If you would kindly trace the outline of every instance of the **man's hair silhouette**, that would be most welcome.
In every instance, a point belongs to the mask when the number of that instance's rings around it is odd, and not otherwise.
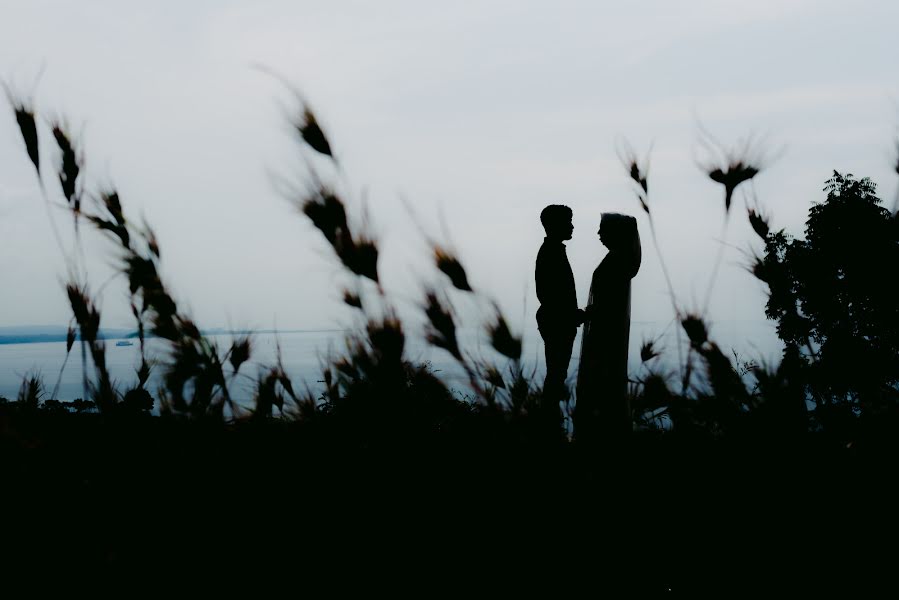
[[[570,224],[573,214],[572,210],[568,206],[562,205],[548,205],[541,211],[540,218],[542,224],[547,234],[552,235],[558,232],[562,228]]]

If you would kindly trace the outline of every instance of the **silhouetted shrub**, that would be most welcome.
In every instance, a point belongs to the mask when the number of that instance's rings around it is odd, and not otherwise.
[[[863,412],[884,410],[899,382],[899,304],[895,292],[895,269],[899,261],[899,231],[892,216],[875,194],[875,184],[866,178],[860,180],[836,172],[826,183],[827,199],[810,209],[804,239],[794,239],[781,230],[766,237],[766,253],[758,268],[771,291],[765,314],[778,322],[777,331],[792,356],[791,361],[804,371],[806,380],[819,404],[850,403]]]

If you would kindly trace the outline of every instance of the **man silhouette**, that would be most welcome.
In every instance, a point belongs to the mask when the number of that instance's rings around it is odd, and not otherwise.
[[[563,242],[571,239],[573,230],[571,209],[563,205],[549,205],[541,211],[540,218],[547,235],[537,255],[535,271],[536,291],[540,306],[537,312],[538,329],[544,341],[546,365],[542,410],[546,416],[558,422],[560,418],[559,402],[569,396],[565,384],[577,328],[583,321],[583,312],[578,308],[573,275]]]

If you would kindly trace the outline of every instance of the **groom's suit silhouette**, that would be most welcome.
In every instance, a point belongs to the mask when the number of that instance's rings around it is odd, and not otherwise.
[[[557,419],[559,415],[559,401],[567,397],[566,380],[577,328],[582,321],[582,311],[578,310],[574,278],[563,241],[571,239],[573,229],[571,208],[560,205],[549,205],[541,213],[541,219],[547,235],[538,253],[535,267],[536,290],[540,306],[537,312],[538,329],[544,341],[546,364],[546,376],[544,384],[544,408]]]

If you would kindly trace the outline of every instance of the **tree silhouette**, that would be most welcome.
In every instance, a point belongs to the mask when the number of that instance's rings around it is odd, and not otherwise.
[[[770,285],[770,294],[765,314],[778,322],[777,332],[791,353],[801,349],[810,388],[819,403],[857,406],[864,414],[895,404],[899,382],[899,306],[893,288],[899,256],[899,226],[877,196],[875,184],[868,178],[858,180],[835,171],[824,187],[828,198],[810,209],[803,240],[793,238],[782,230],[766,236],[766,257],[756,265],[756,274]]]

